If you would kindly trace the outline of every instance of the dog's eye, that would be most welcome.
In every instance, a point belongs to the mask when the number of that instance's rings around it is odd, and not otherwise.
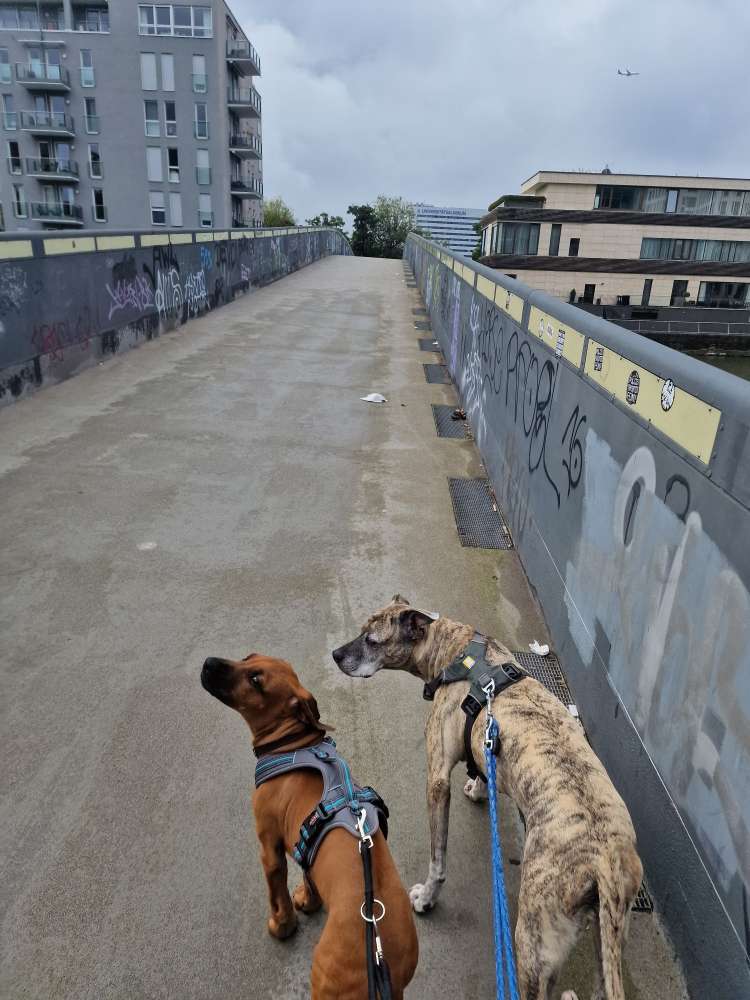
[[[252,673],[249,678],[251,683],[258,691],[262,691],[261,675],[257,673]]]
[[[368,633],[365,637],[365,641],[367,645],[372,646],[376,646],[380,644],[379,640],[372,634]]]

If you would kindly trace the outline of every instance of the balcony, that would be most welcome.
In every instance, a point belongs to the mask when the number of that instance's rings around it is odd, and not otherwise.
[[[229,146],[230,152],[239,158],[251,158],[260,159],[262,155],[262,144],[258,137],[254,135],[231,135],[229,141]]]
[[[73,117],[63,112],[35,111],[20,111],[21,121],[21,129],[37,135],[48,136],[55,136],[71,138],[75,137]]]
[[[256,178],[249,178],[245,180],[232,178],[230,185],[230,192],[233,197],[258,199],[262,198],[263,192],[263,182]]]
[[[247,117],[252,118],[261,118],[261,96],[253,86],[247,88],[228,88],[228,103],[235,116],[239,118]]]
[[[31,203],[31,212],[32,218],[39,220],[45,225],[83,227],[83,214],[82,209],[79,205],[64,203]]]
[[[78,181],[79,171],[77,162],[65,159],[47,158],[26,158],[26,171],[29,176],[34,177],[46,182],[55,181],[74,183]]]
[[[261,76],[261,66],[260,59],[256,51],[249,41],[240,39],[227,39],[227,60],[243,75]]]
[[[30,91],[47,91],[70,92],[70,77],[66,68],[56,65],[44,65],[40,63],[30,64],[24,64],[16,63],[16,79]]]

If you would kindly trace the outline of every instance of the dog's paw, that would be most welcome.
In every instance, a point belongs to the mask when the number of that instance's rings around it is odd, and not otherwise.
[[[468,779],[465,784],[463,790],[465,795],[471,800],[475,802],[486,800],[488,797],[486,784],[480,776],[474,779]]]
[[[322,901],[319,896],[311,892],[306,882],[303,880],[295,889],[292,895],[292,899],[295,909],[306,914],[312,914],[318,911],[322,905]]]
[[[269,934],[278,940],[285,940],[294,934],[297,928],[297,918],[293,910],[285,920],[277,920],[274,916],[269,917],[267,926]]]
[[[424,884],[416,884],[409,890],[409,897],[414,911],[421,914],[428,912],[434,907],[434,898],[427,888]]]

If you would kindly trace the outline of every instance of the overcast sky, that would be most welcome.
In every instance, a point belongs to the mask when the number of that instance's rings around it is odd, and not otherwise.
[[[750,176],[747,39],[750,35],[750,1],[741,0],[479,0],[229,0],[260,56],[264,75],[256,82],[263,98],[263,163],[265,197],[283,196],[300,222],[321,211],[344,215],[349,204],[373,201],[380,192],[435,204],[484,208],[500,194],[518,191],[521,182],[538,169],[611,169],[626,172]],[[624,80],[615,71],[627,66],[642,75]]]

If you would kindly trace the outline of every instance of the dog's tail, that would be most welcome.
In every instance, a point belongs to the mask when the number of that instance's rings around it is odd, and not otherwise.
[[[601,972],[606,1000],[625,1000],[621,958],[627,930],[630,907],[639,887],[642,876],[642,866],[637,854],[631,846],[618,844],[611,851],[597,872],[596,877],[598,892],[598,919],[599,927]]]

